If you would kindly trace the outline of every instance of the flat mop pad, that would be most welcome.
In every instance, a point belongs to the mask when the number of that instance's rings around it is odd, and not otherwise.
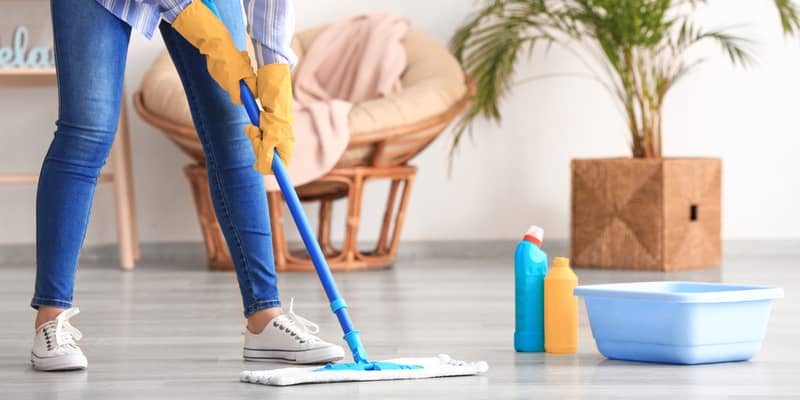
[[[357,368],[358,364],[329,364],[323,367],[287,368],[273,370],[251,371],[243,371],[240,375],[240,382],[277,386],[286,386],[298,384],[363,381],[414,379],[475,375],[486,372],[489,366],[485,361],[473,362],[458,361],[442,354],[437,357],[423,358],[399,358],[375,363],[379,368],[382,363],[391,364],[395,368],[380,370],[365,370]],[[406,369],[396,369],[397,365],[410,367]]]

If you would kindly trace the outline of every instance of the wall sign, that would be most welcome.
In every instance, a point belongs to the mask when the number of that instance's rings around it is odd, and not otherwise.
[[[50,1],[44,0],[0,0],[0,42],[0,69],[50,68],[54,66],[53,38],[50,11]]]
[[[29,32],[27,26],[18,26],[13,33],[10,46],[0,46],[0,68],[22,68],[37,67],[41,68],[48,67],[53,67],[55,64],[53,48],[37,47],[30,47],[29,38]]]

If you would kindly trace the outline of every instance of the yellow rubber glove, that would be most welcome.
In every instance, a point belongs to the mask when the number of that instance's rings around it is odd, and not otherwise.
[[[210,75],[222,88],[228,92],[233,103],[241,105],[239,80],[244,79],[246,84],[255,92],[256,86],[256,76],[251,65],[250,58],[246,51],[239,51],[236,47],[228,30],[214,13],[199,0],[195,0],[176,17],[172,27],[207,58],[207,65]]]
[[[260,115],[260,126],[249,125],[245,127],[245,131],[252,143],[257,160],[253,167],[263,174],[269,175],[273,174],[271,166],[275,149],[287,167],[292,157],[292,150],[294,143],[294,136],[292,128],[293,118],[291,113],[292,95],[292,88],[290,66],[286,64],[268,64],[259,68],[257,79],[257,96],[261,103],[263,110]]]

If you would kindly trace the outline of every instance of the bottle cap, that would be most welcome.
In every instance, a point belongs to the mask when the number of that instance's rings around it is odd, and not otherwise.
[[[553,260],[553,267],[569,267],[570,263],[569,258],[559,257],[555,257]]]
[[[537,245],[537,246],[541,246],[543,238],[544,231],[541,227],[533,225],[529,228],[525,234],[523,239],[533,243]]]

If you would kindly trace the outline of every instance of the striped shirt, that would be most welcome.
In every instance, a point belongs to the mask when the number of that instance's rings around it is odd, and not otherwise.
[[[256,58],[259,66],[267,64],[289,64],[293,66],[297,64],[297,58],[291,48],[291,43],[295,22],[294,10],[292,0],[242,0],[247,18],[247,30],[254,44]],[[129,25],[150,39],[162,18],[171,24],[181,11],[189,5],[192,0],[97,0],[100,4]]]

